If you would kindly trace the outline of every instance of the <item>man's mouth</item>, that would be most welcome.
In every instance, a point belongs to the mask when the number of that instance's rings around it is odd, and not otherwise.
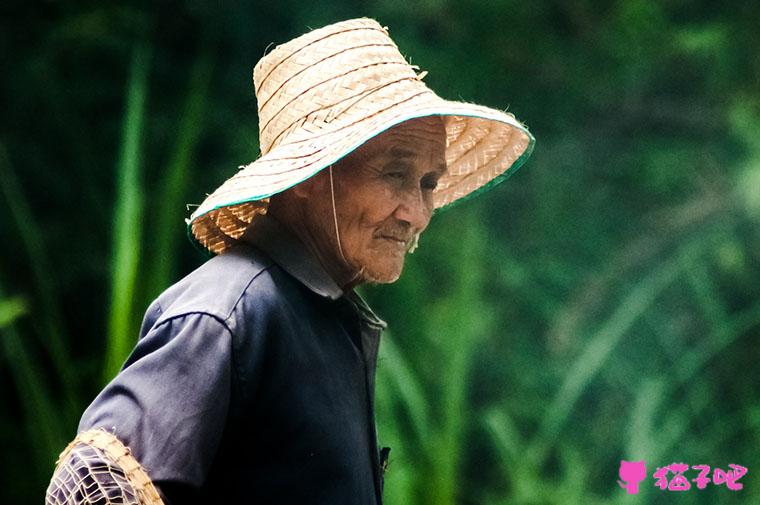
[[[381,234],[380,238],[393,242],[405,247],[409,242],[409,240],[404,238],[394,236],[382,235]]]

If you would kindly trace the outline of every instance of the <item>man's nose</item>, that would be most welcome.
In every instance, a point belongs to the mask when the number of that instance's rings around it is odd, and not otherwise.
[[[432,212],[432,204],[426,201],[423,191],[419,186],[415,188],[411,188],[404,192],[401,200],[394,214],[397,219],[408,222],[416,232],[420,232],[425,229],[430,220]]]

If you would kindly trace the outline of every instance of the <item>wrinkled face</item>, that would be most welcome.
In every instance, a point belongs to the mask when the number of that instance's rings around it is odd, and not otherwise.
[[[349,265],[352,270],[361,272],[359,282],[391,283],[401,275],[405,256],[415,236],[427,227],[433,211],[433,192],[441,175],[445,172],[445,128],[441,117],[433,116],[407,121],[379,135],[333,166],[333,180],[337,221],[344,260],[337,250],[333,260]],[[335,221],[332,214],[332,205],[330,201],[325,213],[325,205],[321,205],[323,230],[331,230],[331,243],[338,244],[334,239]],[[329,181],[329,170],[325,170],[319,175],[327,180],[327,191],[321,191],[322,197],[330,198]]]

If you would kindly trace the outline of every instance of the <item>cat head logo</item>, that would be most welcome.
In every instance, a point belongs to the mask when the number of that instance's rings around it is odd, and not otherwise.
[[[627,491],[628,494],[637,494],[639,490],[639,483],[645,479],[646,475],[646,470],[645,461],[641,460],[641,461],[632,462],[621,460],[619,472],[620,479],[625,482],[618,480],[618,484]]]

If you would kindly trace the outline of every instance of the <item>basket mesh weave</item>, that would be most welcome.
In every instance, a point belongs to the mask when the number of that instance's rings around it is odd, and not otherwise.
[[[164,505],[160,495],[146,472],[132,455],[129,449],[113,435],[103,430],[91,430],[79,434],[62,452],[56,464],[56,468],[46,493],[45,505],[81,505],[90,504],[107,505],[118,504],[141,505]]]

